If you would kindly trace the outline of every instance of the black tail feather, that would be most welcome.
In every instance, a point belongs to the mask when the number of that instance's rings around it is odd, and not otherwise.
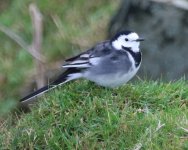
[[[49,86],[44,86],[46,87],[43,87],[26,96],[24,98],[20,99],[20,102],[23,102],[35,97],[38,96],[43,93],[49,90]]]
[[[25,102],[38,96],[52,89],[61,84],[65,83],[68,79],[68,75],[71,74],[75,73],[79,73],[80,71],[79,69],[71,68],[68,69],[63,73],[53,82],[48,85],[41,88],[28,95],[21,99],[20,98],[20,102]]]

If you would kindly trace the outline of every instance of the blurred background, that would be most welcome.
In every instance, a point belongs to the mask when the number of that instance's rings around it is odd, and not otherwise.
[[[146,39],[145,43],[141,46],[143,54],[143,63],[138,75],[144,79],[150,79],[154,80],[159,79],[166,81],[176,80],[187,76],[188,68],[188,41],[187,43],[188,35],[188,1],[184,0],[107,0],[94,0],[96,1],[81,0],[77,1],[73,0],[44,0],[40,1],[36,0],[1,0],[0,3],[0,104],[0,115],[4,114],[14,106],[17,100],[31,91],[36,88],[36,77],[40,75],[40,70],[42,66],[42,78],[48,82],[48,79],[56,73],[56,70],[60,69],[64,59],[83,51],[100,41],[111,37],[117,32],[121,30],[133,30]],[[27,47],[33,44],[35,36],[30,7],[32,2],[36,5],[42,15],[42,36],[40,50],[41,55],[45,58],[45,62],[38,68],[38,61],[28,52]],[[26,48],[23,47],[25,43]]]

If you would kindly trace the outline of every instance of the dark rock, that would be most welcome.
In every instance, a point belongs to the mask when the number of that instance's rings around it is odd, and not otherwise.
[[[161,78],[165,80],[171,80],[178,79],[184,76],[188,77],[188,11],[169,4],[163,3],[154,2],[149,0],[122,0],[121,4],[116,14],[112,19],[109,26],[109,37],[113,37],[111,36],[118,31],[127,29],[136,31],[136,32],[147,40],[141,45],[143,54],[143,60],[141,70],[139,71],[139,75],[151,79],[157,79]]]

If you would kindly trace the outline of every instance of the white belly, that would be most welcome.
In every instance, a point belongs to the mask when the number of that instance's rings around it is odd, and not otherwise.
[[[134,77],[137,72],[139,68],[140,67],[134,68],[133,68],[129,70],[130,71],[124,74],[117,74],[117,73],[106,75],[108,74],[104,75],[100,75],[94,76],[90,74],[86,73],[85,75],[84,73],[84,77],[91,81],[92,81],[98,84],[99,85],[106,87],[110,87],[112,88],[117,87],[128,82],[128,81]]]

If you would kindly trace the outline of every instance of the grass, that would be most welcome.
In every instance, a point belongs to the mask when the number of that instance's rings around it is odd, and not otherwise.
[[[149,149],[155,150],[166,149],[171,150],[188,149],[188,135],[187,131],[188,125],[188,86],[186,81],[182,80],[174,82],[168,83],[149,81],[140,81],[128,84],[117,89],[107,89],[99,87],[87,81],[80,80],[65,85],[51,92],[40,98],[39,103],[33,106],[31,113],[23,115],[13,126],[11,123],[11,118],[7,119],[7,122],[3,125],[0,137],[2,148],[9,149],[94,149],[127,149],[127,150],[139,148],[148,150]]]

